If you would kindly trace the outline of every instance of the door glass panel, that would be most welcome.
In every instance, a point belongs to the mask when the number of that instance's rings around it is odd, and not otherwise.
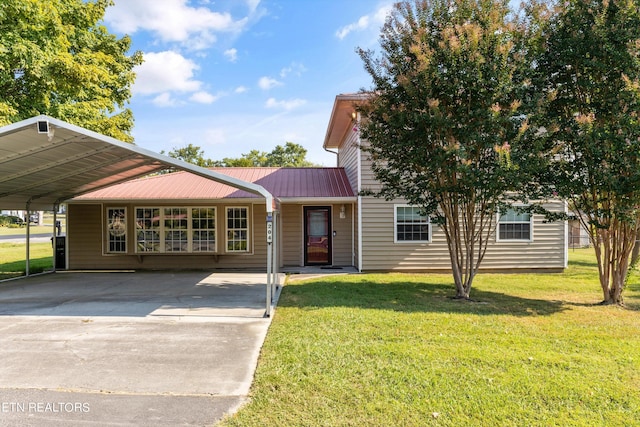
[[[321,209],[313,210],[309,209],[306,216],[307,224],[306,255],[306,262],[309,264],[326,264],[330,263],[330,258],[329,211],[326,209]]]

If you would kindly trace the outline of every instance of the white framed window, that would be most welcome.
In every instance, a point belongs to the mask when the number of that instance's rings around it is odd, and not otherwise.
[[[162,224],[160,215],[161,209],[156,207],[150,208],[135,208],[136,234],[136,252],[162,252],[161,240],[162,232]]]
[[[216,252],[216,207],[136,207],[136,253],[181,253],[204,252]]]
[[[106,212],[107,218],[106,224],[107,232],[107,253],[127,253],[127,233],[126,208],[122,207],[114,207],[112,208],[107,208]]]
[[[509,208],[506,212],[498,214],[498,220],[497,241],[512,241],[529,242],[533,241],[533,219],[531,214],[526,212],[519,212],[515,209]]]
[[[191,208],[191,225],[192,247],[193,252],[216,252],[216,207],[210,207],[208,208]]]
[[[429,243],[431,240],[431,225],[429,216],[421,215],[419,207],[408,205],[394,205],[394,216],[395,232],[394,243],[416,243],[414,242]]]
[[[249,252],[249,226],[248,207],[226,207],[226,214],[227,227],[226,234],[226,252]]]
[[[189,250],[188,228],[189,222],[187,208],[173,207],[164,207],[164,227],[163,231],[164,235],[164,244],[165,252],[188,252]]]

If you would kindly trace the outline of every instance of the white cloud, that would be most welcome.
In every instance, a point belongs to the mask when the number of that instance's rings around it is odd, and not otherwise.
[[[202,6],[196,7],[190,6],[188,0],[117,0],[115,5],[108,8],[105,14],[105,21],[118,32],[132,34],[139,30],[152,32],[164,42],[179,42],[187,44],[191,49],[204,49],[216,41],[215,33],[241,31],[249,21],[248,17],[255,13],[259,2],[251,1],[247,3],[249,10],[249,16],[239,19],[234,19],[229,12],[212,11],[211,6]]]
[[[155,97],[152,101],[153,104],[159,107],[169,107],[177,105],[177,101],[171,97],[171,94],[167,92],[164,92]]]
[[[195,93],[188,99],[190,100],[197,103],[204,104],[210,104],[216,101],[219,97],[204,91],[199,91]]]
[[[237,60],[237,49],[233,48],[229,49],[224,52],[224,56],[227,57],[228,60],[235,63]]]
[[[279,101],[274,98],[269,98],[264,106],[267,108],[273,108],[282,109],[288,111],[292,110],[306,104],[307,101],[302,99],[297,99],[283,100]]]
[[[283,85],[283,83],[275,79],[266,76],[259,78],[258,84],[260,88],[264,90],[268,90],[274,88],[274,87]]]
[[[337,30],[335,34],[341,40],[351,33],[358,31],[363,31],[369,28],[372,24],[376,24],[379,26],[385,22],[386,18],[393,8],[390,4],[382,6],[372,13],[367,15],[362,16],[355,22],[349,24]]]
[[[135,68],[136,76],[136,81],[132,89],[133,93],[146,95],[158,93],[175,91],[180,92],[194,92],[199,90],[202,86],[202,82],[194,79],[194,71],[198,69],[198,65],[194,62],[173,51],[156,52],[144,53],[144,62],[139,66]]]
[[[238,94],[247,92],[249,89],[247,87],[243,86],[238,86],[234,91],[235,93],[239,93]]]
[[[369,25],[369,16],[366,15],[359,18],[359,20],[353,23],[347,25],[343,27],[336,32],[336,36],[341,39],[343,39],[350,33],[354,31],[360,31],[366,29]]]
[[[290,66],[283,68],[280,72],[280,77],[285,79],[288,75],[292,74],[299,77],[300,76],[305,72],[307,71],[306,67],[303,64],[295,62],[292,62]]]

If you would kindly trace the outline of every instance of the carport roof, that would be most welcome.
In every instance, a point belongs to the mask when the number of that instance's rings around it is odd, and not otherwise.
[[[268,212],[273,208],[273,196],[260,185],[244,181],[153,152],[47,116],[41,115],[0,128],[0,208],[20,210],[48,210],[67,199],[166,169],[184,170],[217,182],[223,183],[265,198]]]

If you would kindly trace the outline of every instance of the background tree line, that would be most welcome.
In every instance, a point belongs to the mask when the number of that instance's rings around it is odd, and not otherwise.
[[[306,159],[307,151],[303,146],[290,142],[286,142],[284,146],[278,145],[270,152],[265,152],[253,149],[249,153],[245,153],[237,158],[224,158],[221,160],[214,160],[204,157],[204,152],[201,147],[191,144],[181,148],[174,148],[166,154],[171,157],[203,167],[310,167],[315,165]],[[163,150],[160,154],[165,154]]]

